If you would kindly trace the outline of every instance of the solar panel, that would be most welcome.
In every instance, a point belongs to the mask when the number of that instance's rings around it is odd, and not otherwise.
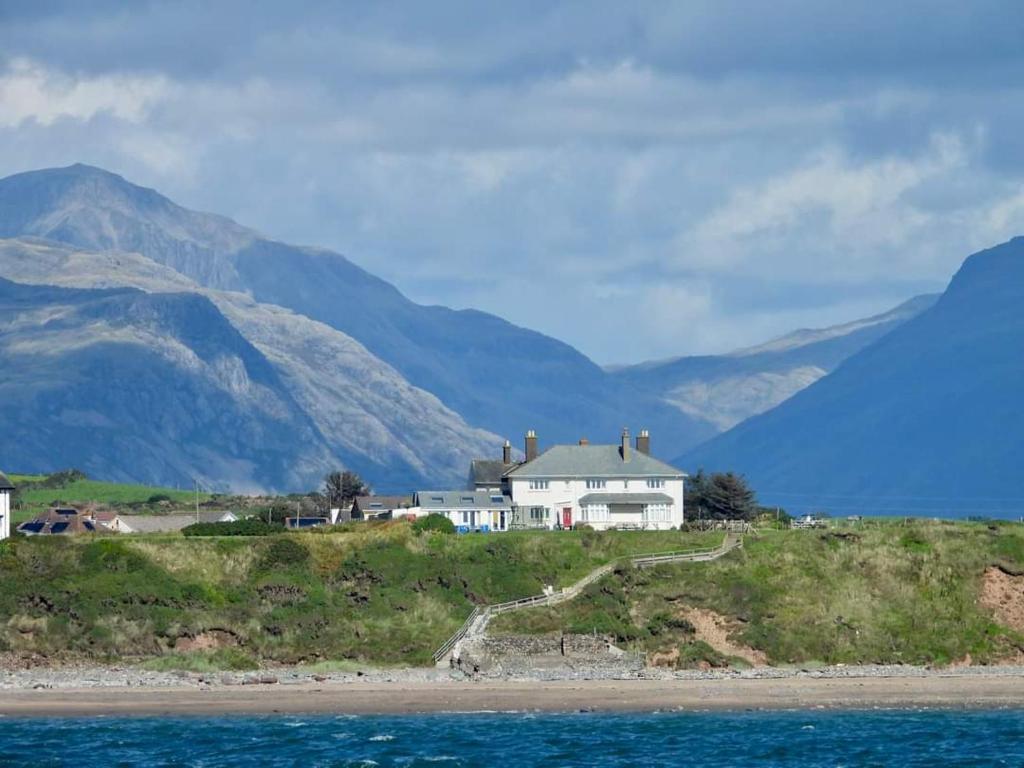
[[[90,521],[84,521],[84,526],[87,530],[94,531],[96,530],[95,527],[94,523]]]
[[[77,515],[77,510],[73,509],[62,508],[55,510],[57,514],[64,516],[70,516]]]
[[[41,531],[44,526],[44,523],[38,522],[28,522],[19,527],[22,531],[29,532],[37,533]]]
[[[56,522],[51,527],[51,533],[56,534],[61,533],[67,529],[70,523],[64,522]]]

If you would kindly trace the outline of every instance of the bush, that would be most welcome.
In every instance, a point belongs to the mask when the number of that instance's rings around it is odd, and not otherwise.
[[[412,529],[418,533],[428,531],[436,531],[447,534],[455,534],[455,527],[451,520],[444,515],[436,514],[430,514],[426,516],[418,518],[412,523]]]
[[[189,537],[198,536],[265,536],[280,532],[280,528],[269,525],[258,519],[251,518],[231,522],[197,523],[188,526],[181,530],[184,535]]]
[[[150,497],[146,500],[148,504],[157,504],[163,502],[168,502],[173,501],[169,495],[161,493],[150,495]]]
[[[310,559],[310,554],[307,548],[294,539],[286,536],[272,540],[260,561],[259,566],[260,570],[271,570],[307,564]]]
[[[646,626],[647,632],[652,636],[657,636],[669,631],[673,631],[689,635],[694,634],[695,629],[691,622],[684,618],[675,616],[665,612],[660,612],[651,617]]]

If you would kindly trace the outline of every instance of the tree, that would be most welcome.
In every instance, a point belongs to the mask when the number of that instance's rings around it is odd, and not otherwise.
[[[687,508],[694,510],[701,510],[707,507],[707,499],[709,484],[709,480],[703,469],[698,469],[697,473],[685,479],[685,504]]]
[[[331,472],[325,478],[324,487],[329,506],[339,504],[343,507],[352,502],[356,496],[368,493],[370,489],[355,472],[346,470]]]
[[[750,520],[757,514],[757,507],[755,495],[741,475],[729,473],[714,473],[707,482],[704,490],[703,507],[709,518],[729,520]]]

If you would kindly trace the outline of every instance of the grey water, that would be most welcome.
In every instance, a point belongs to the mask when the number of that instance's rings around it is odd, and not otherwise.
[[[572,714],[478,714],[402,716],[324,716],[73,718],[0,719],[0,766],[199,766],[437,766],[690,766],[711,767],[724,766],[1024,766],[1024,710],[983,711],[905,710],[901,711],[811,711],[724,713]]]

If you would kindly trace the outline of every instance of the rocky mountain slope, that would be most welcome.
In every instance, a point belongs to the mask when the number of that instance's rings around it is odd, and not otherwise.
[[[319,476],[333,465],[330,451],[313,423],[287,391],[272,364],[237,332],[210,301],[197,294],[149,294],[129,289],[79,290],[46,286],[27,286],[0,279],[0,358],[3,362],[0,380],[0,417],[5,436],[0,452],[5,467],[30,468],[73,466],[113,480],[152,479],[170,485],[227,483],[238,489],[295,487]]]
[[[846,360],[833,372],[769,412],[753,418],[678,459],[682,466],[733,469],[747,474],[764,499],[796,509],[822,508],[841,513],[937,514],[990,514],[1013,518],[1024,514],[1024,399],[1024,238],[1019,238],[969,257],[935,305]]]
[[[78,165],[16,175],[0,180],[0,235],[8,237],[37,236],[91,250],[137,252],[178,272],[205,288],[245,292],[258,302],[280,306],[323,323],[354,338],[417,387],[429,391],[468,422],[512,439],[528,428],[537,429],[543,441],[574,441],[581,436],[610,439],[627,423],[636,427],[658,425],[657,449],[668,456],[714,434],[714,428],[611,376],[569,345],[481,312],[415,304],[390,284],[366,272],[342,256],[322,249],[294,246],[269,240],[224,218],[183,209],[152,190],[141,188],[100,169]]]
[[[155,293],[186,292],[201,295],[215,304],[224,318],[252,345],[277,374],[279,384],[314,427],[329,458],[320,463],[354,468],[380,487],[404,490],[419,484],[462,483],[470,458],[495,452],[500,444],[498,436],[471,427],[429,393],[410,385],[398,372],[369,353],[360,343],[329,327],[281,308],[258,303],[244,294],[205,289],[172,269],[137,254],[87,251],[40,240],[0,240],[0,275],[22,283],[59,285],[83,288],[132,287]],[[322,474],[320,465],[284,485],[264,487],[296,489],[314,487]],[[169,482],[170,477],[150,474],[132,476],[136,481]],[[109,471],[127,470],[112,464]],[[8,466],[30,466],[9,461]],[[52,465],[44,463],[37,466],[45,470]]]
[[[723,355],[685,357],[618,368],[613,371],[615,378],[659,397],[691,417],[708,421],[717,431],[724,431],[750,417],[769,410],[832,371],[844,360],[933,305],[938,296],[926,295],[914,298],[883,314],[823,329],[800,330],[765,344]]]

